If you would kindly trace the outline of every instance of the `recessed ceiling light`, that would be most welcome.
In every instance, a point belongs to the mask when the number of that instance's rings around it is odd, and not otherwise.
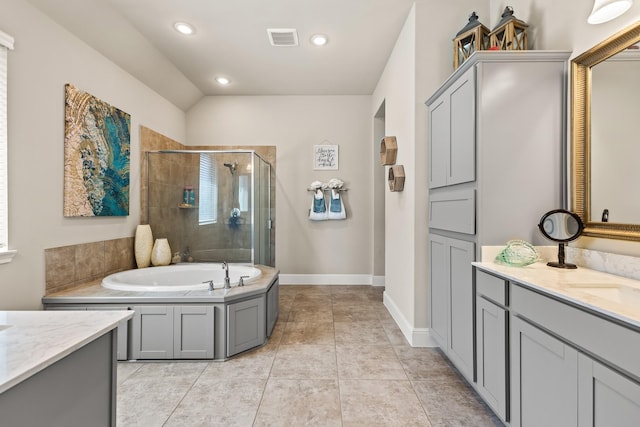
[[[322,46],[326,44],[327,44],[328,40],[327,36],[323,34],[316,34],[311,37],[311,41],[314,45],[318,46]]]
[[[230,79],[229,79],[225,77],[220,76],[215,78],[216,82],[221,85],[226,85],[230,84]]]
[[[181,34],[190,35],[195,33],[195,30],[193,26],[187,23],[183,22],[175,22],[174,27],[177,31],[181,33]]]

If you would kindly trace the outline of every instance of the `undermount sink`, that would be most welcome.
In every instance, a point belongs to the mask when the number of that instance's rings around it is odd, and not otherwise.
[[[593,296],[599,297],[616,303],[633,304],[640,305],[640,289],[630,287],[613,283],[577,283],[568,285],[572,288]]]

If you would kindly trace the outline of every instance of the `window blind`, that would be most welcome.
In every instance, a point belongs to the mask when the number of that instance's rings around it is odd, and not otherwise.
[[[8,152],[7,109],[7,72],[8,50],[13,48],[13,38],[5,33],[0,31],[0,251],[8,250]]]
[[[200,157],[199,188],[199,225],[213,224],[217,222],[217,203],[218,197],[217,174],[217,164],[213,158],[208,154],[202,153]]]

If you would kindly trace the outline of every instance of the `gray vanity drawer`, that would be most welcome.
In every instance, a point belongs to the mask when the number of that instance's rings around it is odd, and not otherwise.
[[[556,335],[561,339],[615,366],[640,380],[640,365],[637,360],[640,353],[640,332],[610,321],[601,315],[584,310],[562,302],[511,282],[510,293],[510,303],[511,313],[528,320]]]
[[[444,230],[458,232],[468,234],[475,234],[475,190],[470,189],[459,190],[430,193],[429,200],[429,227]]]
[[[507,291],[506,291],[508,282],[505,280],[482,271],[478,269],[475,270],[476,286],[476,294],[482,295],[488,299],[504,306],[508,306],[507,299]]]

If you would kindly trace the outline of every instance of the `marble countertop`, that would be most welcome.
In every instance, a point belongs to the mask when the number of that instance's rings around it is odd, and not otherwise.
[[[271,284],[278,274],[280,270],[260,265],[254,266],[262,271],[260,276],[248,282],[244,287],[235,286],[230,289],[221,289],[217,288],[213,291],[204,290],[147,292],[114,290],[101,287],[101,279],[96,280],[79,287],[50,294],[42,298],[43,304],[57,304],[78,303],[83,304],[102,303],[121,304],[138,303],[165,303],[169,300],[185,303],[200,303],[204,302],[217,303],[227,302],[246,297],[263,293]]]
[[[134,312],[118,311],[90,312],[86,311],[0,311],[0,394],[63,358],[117,326],[118,322],[132,317]]]
[[[640,281],[581,267],[574,269],[564,269],[549,267],[546,263],[540,262],[524,267],[516,267],[499,264],[492,262],[475,262],[471,264],[482,270],[499,275],[531,288],[582,307],[586,309],[623,322],[636,329],[640,329]]]

